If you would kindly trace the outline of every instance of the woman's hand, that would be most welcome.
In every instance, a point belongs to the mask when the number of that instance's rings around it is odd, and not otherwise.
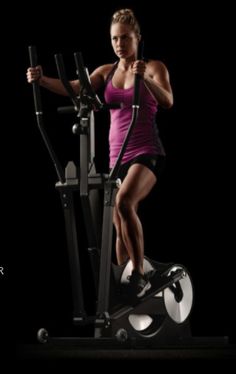
[[[144,76],[146,69],[146,63],[142,60],[136,60],[136,62],[135,60],[131,66],[131,70],[133,74],[137,74],[141,76],[141,77],[145,77]]]
[[[43,76],[43,71],[41,66],[39,65],[35,67],[30,67],[28,68],[26,73],[27,81],[28,83],[32,83],[36,81],[39,81],[39,84]]]

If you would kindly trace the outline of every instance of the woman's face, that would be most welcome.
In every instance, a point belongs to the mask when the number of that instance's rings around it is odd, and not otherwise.
[[[116,23],[111,26],[110,32],[111,36],[111,41],[113,49],[115,53],[119,58],[123,58],[125,59],[136,56],[138,44],[139,40],[137,35],[131,27],[130,25],[120,23]]]

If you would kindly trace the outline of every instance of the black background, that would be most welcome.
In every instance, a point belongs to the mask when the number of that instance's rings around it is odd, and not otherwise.
[[[231,341],[235,343],[233,309],[234,299],[234,264],[233,259],[235,247],[233,227],[233,148],[232,121],[229,114],[230,102],[230,38],[232,34],[229,8],[217,6],[191,5],[155,4],[148,1],[143,4],[132,1],[119,1],[109,5],[102,1],[96,4],[66,4],[62,9],[58,6],[51,10],[36,4],[20,9],[22,16],[13,21],[16,31],[13,43],[7,46],[13,53],[11,76],[17,84],[10,89],[15,96],[14,106],[10,108],[7,130],[10,152],[4,154],[11,182],[10,199],[13,204],[9,220],[11,229],[8,242],[16,240],[17,245],[9,245],[9,253],[14,247],[16,301],[14,309],[17,315],[16,336],[18,340],[27,342],[35,339],[37,330],[42,326],[57,332],[71,323],[72,303],[63,214],[58,193],[54,186],[58,179],[37,127],[34,111],[32,88],[26,83],[25,73],[29,64],[28,45],[36,45],[38,52],[38,57],[46,75],[57,76],[54,60],[54,53],[63,53],[69,79],[75,78],[73,55],[74,51],[82,51],[85,62],[90,72],[99,65],[116,61],[109,40],[109,20],[115,10],[124,7],[132,7],[140,22],[142,34],[145,44],[145,57],[159,59],[165,63],[169,70],[175,101],[173,108],[167,111],[161,110],[157,116],[160,132],[167,154],[167,166],[159,185],[141,207],[141,216],[144,227],[146,254],[158,261],[183,263],[192,275],[194,290],[194,304],[191,320],[192,333],[196,336],[229,336]],[[57,106],[70,104],[69,99],[55,95],[42,89],[45,127],[63,167],[70,160],[78,160],[78,139],[70,132],[74,121],[73,116],[58,116],[56,110]],[[108,154],[107,137],[109,123],[107,115],[98,113],[96,117],[96,160],[99,171],[106,171]],[[88,310],[91,306],[90,273],[87,257],[83,254],[83,272]]]

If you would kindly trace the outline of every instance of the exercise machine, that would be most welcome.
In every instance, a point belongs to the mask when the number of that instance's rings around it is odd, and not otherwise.
[[[97,173],[94,161],[95,156],[94,125],[94,110],[116,109],[120,108],[121,103],[103,104],[93,90],[89,80],[89,74],[84,65],[82,53],[74,53],[77,74],[81,84],[80,94],[76,96],[67,79],[62,54],[55,55],[56,64],[59,76],[72,102],[72,106],[57,109],[62,113],[75,113],[77,120],[73,127],[73,132],[80,137],[80,157],[78,169],[71,160],[63,170],[46,133],[43,122],[43,114],[39,86],[37,82],[33,82],[33,90],[36,118],[42,136],[54,165],[59,180],[56,184],[56,188],[59,192],[64,213],[70,271],[73,302],[73,324],[78,327],[92,324],[94,328],[92,337],[51,337],[47,330],[43,328],[38,331],[38,340],[43,343],[57,340],[76,341],[80,343],[91,344],[118,343],[135,346],[143,345],[148,346],[158,346],[162,344],[178,344],[191,338],[189,319],[193,301],[193,291],[191,279],[188,271],[182,264],[168,263],[160,263],[145,256],[144,265],[144,270],[149,279],[152,286],[149,292],[139,299],[132,297],[129,293],[129,280],[132,270],[131,261],[127,261],[124,265],[119,266],[113,263],[112,258],[113,236],[113,226],[112,215],[115,197],[120,181],[117,177],[122,158],[136,122],[139,109],[139,76],[135,77],[132,119],[123,145],[115,165],[109,174]],[[79,192],[88,245],[88,249],[96,294],[96,310],[93,316],[88,316],[85,309],[81,275],[80,252],[78,237],[80,233],[76,219],[74,194]],[[30,63],[32,67],[37,66],[37,55],[35,47],[29,46]],[[104,190],[104,198],[103,215],[98,215],[99,197],[99,190]]]

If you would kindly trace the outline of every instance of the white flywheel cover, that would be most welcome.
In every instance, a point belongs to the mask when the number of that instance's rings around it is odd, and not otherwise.
[[[185,321],[189,314],[191,310],[193,301],[193,294],[192,283],[188,274],[187,275],[186,271],[184,277],[179,280],[179,282],[183,292],[183,297],[181,301],[177,302],[173,293],[170,288],[166,288],[163,292],[164,296],[164,301],[167,312],[171,319],[177,323],[181,323]],[[183,268],[180,266],[173,266],[169,272],[177,270]]]

